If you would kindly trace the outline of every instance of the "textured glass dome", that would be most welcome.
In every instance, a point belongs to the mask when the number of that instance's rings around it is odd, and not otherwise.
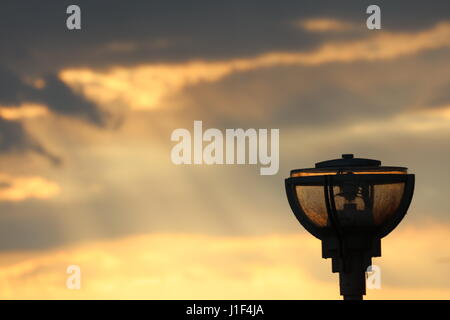
[[[414,176],[407,173],[407,168],[381,166],[381,162],[377,160],[356,158],[351,155],[344,155],[341,159],[331,160],[317,163],[314,168],[292,170],[290,178],[286,179],[286,188],[291,207],[299,220],[309,231],[319,237],[331,229],[352,230],[366,230],[366,232],[380,232],[383,236],[390,232],[393,223],[397,225],[400,220],[396,215],[404,216],[411,200]]]

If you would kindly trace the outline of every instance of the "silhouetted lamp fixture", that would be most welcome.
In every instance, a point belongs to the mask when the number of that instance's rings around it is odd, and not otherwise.
[[[316,163],[315,168],[291,170],[290,177],[285,180],[286,192],[290,206],[296,217],[306,230],[322,241],[322,258],[332,258],[332,272],[339,272],[340,286],[340,294],[347,300],[360,300],[366,292],[365,281],[365,274],[367,267],[371,265],[371,258],[381,256],[381,239],[392,231],[400,222],[406,213],[412,199],[414,187],[414,174],[407,174],[407,167],[391,167],[381,166],[381,161],[369,159],[354,158],[353,154],[344,154],[341,159],[330,160]]]

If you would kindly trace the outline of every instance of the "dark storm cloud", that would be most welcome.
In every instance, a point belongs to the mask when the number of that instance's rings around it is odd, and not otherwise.
[[[194,59],[220,59],[247,56],[275,50],[304,50],[320,44],[326,38],[292,27],[291,22],[300,19],[315,17],[330,17],[363,25],[367,16],[365,10],[371,1],[219,1],[76,1],[82,10],[82,31],[68,31],[65,26],[66,7],[74,2],[64,1],[41,1],[37,2],[8,0],[0,4],[0,23],[1,59],[22,72],[39,72],[59,69],[64,66],[85,66],[106,67],[113,64],[125,64],[155,61],[176,61]],[[450,17],[450,2],[442,0],[431,3],[424,1],[377,1],[382,9],[382,26],[386,30],[420,29]]]
[[[71,89],[56,76],[51,74],[43,77],[45,83],[45,87],[41,89],[37,89],[21,80],[18,75],[0,66],[0,104],[16,106],[24,102],[32,102],[45,104],[50,110],[58,114],[82,118],[96,125],[100,126],[105,125],[107,118],[107,114],[99,110],[95,104],[74,93]]]
[[[31,95],[32,88],[22,82],[15,74],[8,70],[0,66],[0,103],[8,105],[12,104],[16,104],[20,103],[23,97]]]
[[[36,2],[7,0],[0,3],[0,59],[11,71],[0,68],[0,103],[17,104],[26,100],[44,103],[55,113],[82,118],[96,125],[102,126],[106,124],[108,116],[92,103],[71,91],[56,75],[62,67],[75,66],[107,67],[116,64],[133,64],[143,62],[168,61],[182,61],[192,59],[219,59],[248,56],[270,51],[307,50],[325,41],[327,37],[306,32],[292,26],[291,21],[314,17],[331,17],[364,25],[366,16],[365,9],[372,2],[366,1],[280,1],[191,1],[76,1],[82,10],[82,31],[68,31],[65,26],[67,5],[74,3],[67,1],[42,1]],[[377,3],[382,7],[382,23],[385,30],[399,30],[423,28],[450,17],[450,3],[446,1],[434,1],[432,5],[424,1],[381,1]],[[319,111],[329,107],[317,102],[317,92],[304,92],[305,96],[298,93],[288,101],[284,101],[283,115],[276,116],[278,120],[298,118],[291,115],[301,110],[307,122],[322,121],[325,113]],[[329,101],[342,101],[342,105],[349,107],[351,100],[366,106],[374,106],[371,110],[381,110],[361,96],[351,96],[345,88],[330,86],[328,92]],[[44,78],[48,84],[44,89],[38,90],[20,80],[29,75],[36,75]],[[299,108],[295,101],[302,99],[303,108]]]
[[[45,82],[45,87],[41,89],[37,89],[21,80],[17,75],[5,68],[0,68],[0,105],[5,105],[13,107],[17,107],[24,102],[41,103],[47,106],[49,110],[57,114],[79,118],[98,126],[103,126],[107,124],[108,116],[104,111],[100,111],[96,105],[88,101],[75,93],[54,75],[48,75],[42,78]],[[44,156],[49,159],[53,164],[60,164],[60,159],[49,151],[28,132],[21,122],[17,121],[11,121],[0,118],[0,153],[19,152],[34,152]]]
[[[49,75],[44,78],[46,85],[42,90],[38,90],[34,92],[36,100],[47,104],[50,110],[63,115],[82,118],[96,125],[101,126],[107,125],[106,124],[108,116],[104,111],[99,110],[95,104],[76,94],[64,83],[55,75]]]

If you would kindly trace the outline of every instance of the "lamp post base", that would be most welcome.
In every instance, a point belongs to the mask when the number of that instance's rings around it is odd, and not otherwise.
[[[347,259],[348,262],[352,263],[349,269],[339,271],[340,293],[344,298],[344,300],[362,300],[366,292],[365,265],[361,259],[357,259],[360,257],[351,257],[354,259]]]
[[[380,239],[371,237],[369,232],[369,236],[364,235],[345,238],[345,241],[341,241],[336,237],[322,238],[322,258],[332,258],[332,273],[339,273],[340,293],[345,300],[362,300],[366,292],[366,270],[371,264],[372,257],[376,257],[381,256],[381,243]]]
[[[363,296],[362,295],[358,296],[348,295],[344,295],[343,299],[346,300],[363,300]]]

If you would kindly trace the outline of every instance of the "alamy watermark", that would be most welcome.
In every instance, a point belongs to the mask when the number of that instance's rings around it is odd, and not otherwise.
[[[221,130],[214,128],[209,128],[203,132],[203,125],[202,121],[194,121],[193,128],[193,134],[188,130],[183,128],[175,129],[171,135],[171,141],[179,142],[172,148],[171,155],[172,162],[177,165],[184,164],[194,164],[198,165],[203,164],[211,165],[216,164],[260,164],[260,175],[273,175],[278,173],[279,167],[279,129],[270,129],[270,142],[268,129],[226,129],[224,134]]]
[[[368,14],[372,14],[367,18],[366,22],[366,25],[369,30],[380,30],[381,28],[381,10],[379,6],[377,5],[371,5],[367,7],[366,12]]]
[[[77,5],[69,5],[66,10],[66,14],[71,14],[67,17],[66,22],[66,26],[68,30],[81,30],[81,8]]]
[[[367,268],[366,273],[366,287],[369,289],[381,289],[381,269],[378,265],[372,265]]]
[[[66,13],[69,15],[66,20],[66,26],[68,30],[81,30],[81,9],[79,5],[73,4],[66,7]],[[377,5],[369,5],[366,10],[366,14],[370,14],[366,21],[366,25],[369,30],[381,30],[381,8]]]
[[[79,290],[81,287],[81,268],[77,265],[69,265],[66,270],[66,273],[70,275],[66,278],[66,285],[67,289],[72,290]]]

